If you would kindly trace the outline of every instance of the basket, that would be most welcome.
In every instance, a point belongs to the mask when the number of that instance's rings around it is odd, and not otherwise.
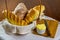
[[[35,28],[36,22],[35,21],[27,25],[27,23],[25,23],[25,26],[23,26],[18,23],[19,22],[20,22],[20,21],[19,17],[11,13],[6,13],[8,14],[4,16],[8,19],[5,19],[4,23],[3,21],[3,27],[5,30],[5,32],[10,33],[11,33],[24,34],[29,33],[34,26]],[[40,4],[40,1],[34,0],[34,1],[32,0],[24,0],[26,1],[22,0],[18,2],[22,2],[25,3],[28,9],[28,10],[33,7]],[[6,8],[6,9],[12,11],[8,8],[7,4],[7,1],[5,0]],[[35,1],[37,1],[39,3],[33,2]],[[31,3],[30,4],[30,2],[31,2]],[[31,6],[32,5],[34,6]],[[11,16],[10,17],[10,15],[11,15]],[[14,20],[14,18],[15,18],[15,19]],[[18,22],[17,21],[18,19]],[[10,23],[9,24],[9,22],[10,22]]]
[[[36,27],[35,26],[36,21],[35,23],[35,21],[28,25],[24,26],[12,25],[14,24],[9,23],[7,19],[5,19],[3,23],[3,27],[6,33],[11,34],[26,34],[31,32],[32,28]]]

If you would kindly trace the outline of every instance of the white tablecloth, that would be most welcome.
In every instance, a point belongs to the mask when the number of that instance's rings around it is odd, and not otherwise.
[[[5,40],[60,40],[60,24],[59,22],[58,28],[56,33],[55,38],[44,37],[42,36],[36,35],[31,33],[24,35],[17,35],[19,36],[15,35],[10,35],[6,34],[3,28],[2,29],[2,24],[0,22],[0,37],[1,37]],[[55,20],[51,18],[46,16],[46,19],[53,20]]]

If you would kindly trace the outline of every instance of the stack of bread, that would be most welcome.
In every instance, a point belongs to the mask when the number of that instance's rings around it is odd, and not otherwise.
[[[39,14],[41,15],[45,9],[44,5],[41,5],[41,10],[40,7],[40,5],[34,7],[29,10],[27,8],[24,3],[20,3],[15,9],[13,12],[12,12],[5,10],[3,11],[5,18],[7,18],[8,21],[12,24],[22,26],[28,25],[34,21],[35,19],[36,21],[39,16]],[[41,11],[41,13],[40,13],[40,9]]]

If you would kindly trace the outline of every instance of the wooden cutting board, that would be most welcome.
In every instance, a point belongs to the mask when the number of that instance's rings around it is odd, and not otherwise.
[[[54,38],[55,36],[58,25],[58,21],[54,20],[46,20],[48,24],[48,28],[49,30],[50,36],[48,36],[47,29],[46,31],[43,35],[42,33],[41,35],[43,36]],[[33,31],[33,34],[39,35],[41,34],[39,34],[36,32],[36,27]],[[39,22],[40,24],[44,23],[44,20],[40,20],[42,21],[37,21],[37,25]]]

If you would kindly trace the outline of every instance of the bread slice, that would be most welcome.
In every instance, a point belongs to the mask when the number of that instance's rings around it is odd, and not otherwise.
[[[26,22],[30,23],[30,22],[32,22],[37,19],[40,13],[40,10],[41,10],[41,14],[45,10],[45,6],[44,5],[41,5],[41,9],[40,9],[40,5],[36,6],[28,11],[28,12],[27,16],[25,17]],[[28,21],[29,21],[29,22]]]
[[[40,5],[36,6],[32,8],[28,11],[28,13],[24,19],[25,20],[21,19],[23,20],[19,19],[19,17],[13,13],[8,11],[8,15],[7,12],[7,10],[4,11],[4,14],[5,16],[11,24],[19,25],[22,26],[27,25],[37,19],[40,13],[39,14],[40,11],[41,10],[42,13],[45,9],[46,8],[42,5],[41,4],[41,9],[40,10],[40,6]]]
[[[44,5],[39,5],[37,6],[36,6],[32,9],[35,9],[39,11],[41,10],[41,13],[43,13],[45,9],[45,6]],[[39,7],[41,6],[41,8]]]

